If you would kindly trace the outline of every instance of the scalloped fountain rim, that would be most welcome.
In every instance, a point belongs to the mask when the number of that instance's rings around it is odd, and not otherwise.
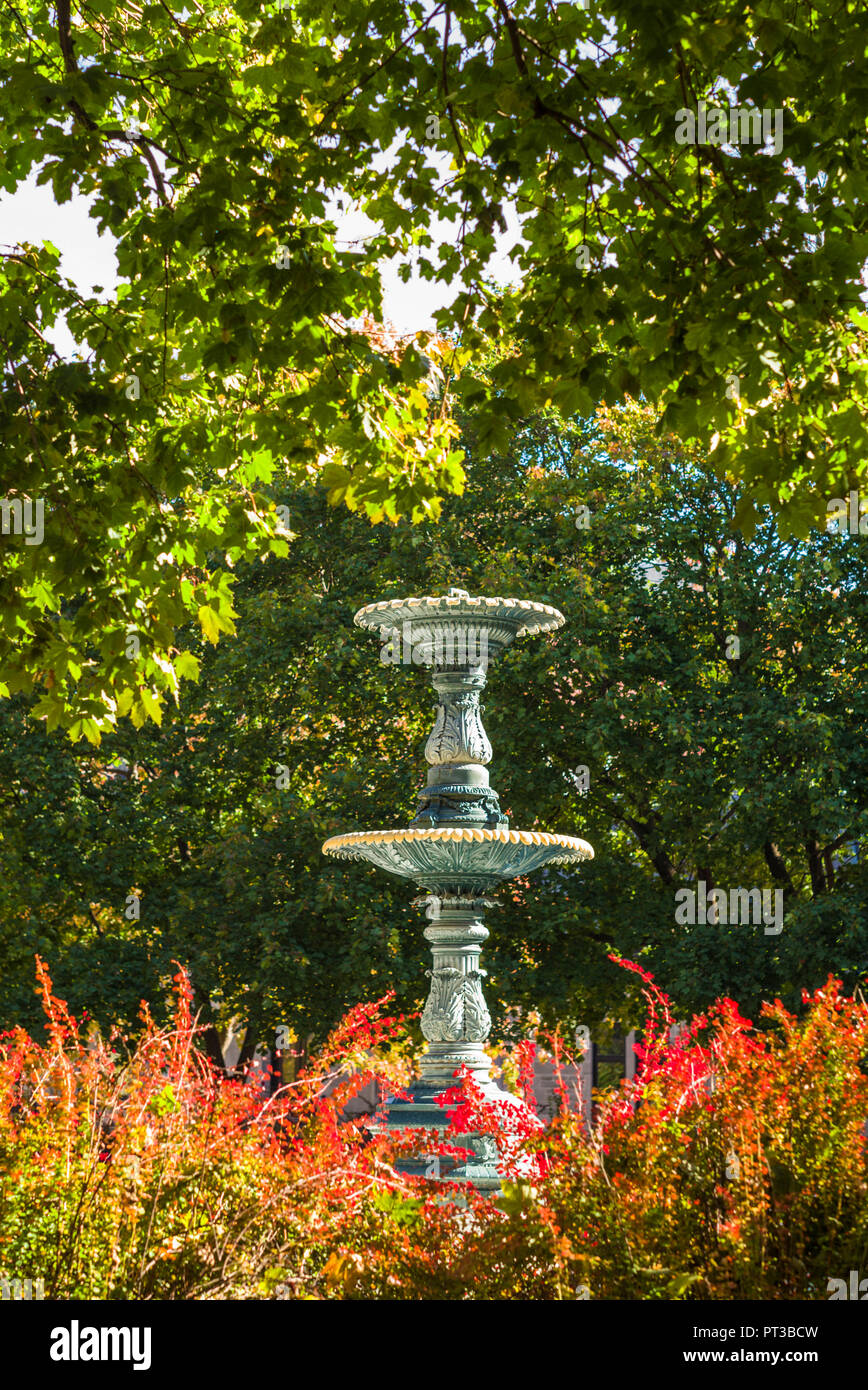
[[[467,610],[486,609],[492,610],[489,615],[494,621],[511,622],[520,621],[515,636],[530,635],[556,630],[565,624],[564,615],[553,606],[536,601],[512,598],[473,596],[424,596],[378,601],[361,608],[354,616],[354,624],[363,627],[378,627],[381,623],[369,621],[375,614],[380,618],[400,610],[412,610],[412,616],[418,618],[437,617],[445,610],[460,609],[463,616],[470,616]],[[544,621],[521,623],[521,616],[542,615]]]
[[[363,846],[420,841],[437,841],[515,844],[560,848],[579,859],[593,859],[594,851],[590,844],[580,838],[548,832],[498,829],[486,829],[474,827],[449,827],[421,828],[348,832],[332,837],[323,844],[322,851],[327,854],[338,855],[352,851]]]

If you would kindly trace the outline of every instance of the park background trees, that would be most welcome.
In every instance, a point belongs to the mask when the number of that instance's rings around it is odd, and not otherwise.
[[[424,775],[431,694],[426,669],[381,663],[378,641],[352,627],[352,613],[366,601],[449,588],[532,597],[556,604],[568,619],[559,634],[517,646],[489,669],[485,722],[495,750],[491,776],[514,826],[579,833],[595,845],[596,859],[573,874],[551,871],[516,884],[493,919],[486,990],[503,1030],[515,1004],[551,1023],[634,1022],[636,1001],[607,955],[612,947],[650,967],[684,1014],[728,992],[749,1012],[776,994],[791,1008],[832,969],[856,984],[868,944],[864,857],[868,760],[861,734],[866,715],[866,539],[829,530],[783,541],[770,514],[748,540],[732,526],[740,492],[717,477],[700,451],[656,432],[652,409],[635,405],[577,421],[546,411],[524,419],[504,455],[479,447],[473,414],[462,420],[468,482],[435,524],[375,526],[308,489],[275,488],[272,501],[289,509],[288,554],[237,567],[238,634],[212,645],[192,627],[182,635],[201,667],[159,726],[124,724],[97,747],[43,730],[22,695],[2,705],[0,753],[8,830],[0,846],[4,1019],[35,1018],[31,960],[36,950],[52,961],[58,988],[71,1005],[99,1012],[99,1023],[134,1023],[143,992],[159,1008],[176,960],[187,966],[206,1018],[248,1026],[247,1051],[287,1025],[302,1044],[321,1039],[349,1005],[394,987],[400,1009],[418,1008],[423,992],[421,925],[404,884],[360,865],[336,866],[319,849],[333,832],[406,824]],[[677,925],[674,892],[701,879],[711,886],[783,888],[786,917],[780,936],[755,926]]]

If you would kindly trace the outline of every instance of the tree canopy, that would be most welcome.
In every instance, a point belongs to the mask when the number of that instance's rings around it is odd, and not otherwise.
[[[535,0],[392,0],[202,5],[24,0],[0,8],[3,188],[11,191],[36,170],[61,203],[77,191],[92,199],[92,216],[116,238],[120,284],[115,295],[81,292],[63,278],[52,242],[2,252],[2,489],[7,503],[44,503],[45,539],[33,545],[20,530],[0,537],[0,678],[8,691],[37,696],[33,714],[95,743],[124,718],[160,721],[181,680],[197,673],[194,645],[177,646],[176,630],[192,618],[211,643],[234,630],[233,568],[254,555],[285,554],[286,530],[272,482],[314,486],[372,519],[436,519],[442,497],[460,493],[465,481],[454,410],[473,411],[479,451],[503,453],[521,419],[554,406],[568,417],[632,397],[659,406],[660,429],[709,449],[717,475],[739,489],[733,523],[748,530],[768,506],[798,535],[866,473],[866,363],[862,279],[867,250],[865,108],[868,14],[859,0],[813,3],[598,0],[591,6]],[[445,286],[437,331],[396,345],[380,335],[382,260],[413,250],[422,275]],[[487,268],[510,207],[522,218],[515,286],[494,285]],[[358,246],[336,242],[339,203],[366,212],[377,229]],[[62,315],[82,348],[75,360],[59,359],[49,335]]]

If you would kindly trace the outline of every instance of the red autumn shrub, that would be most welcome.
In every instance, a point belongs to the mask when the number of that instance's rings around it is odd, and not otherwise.
[[[865,1264],[868,1232],[868,1169],[865,1131],[868,1114],[868,1010],[863,999],[846,998],[833,978],[804,1001],[807,1011],[798,1019],[778,1001],[763,1006],[763,1030],[755,1029],[731,999],[721,999],[707,1015],[694,1018],[679,1038],[669,1041],[671,1015],[666,997],[637,965],[621,962],[643,978],[650,1018],[639,1076],[602,1101],[592,1135],[580,1136],[573,1117],[562,1118],[546,1141],[550,1162],[544,1199],[552,1220],[570,1244],[573,1268],[597,1298],[827,1299],[830,1282]]]
[[[861,1268],[868,1234],[866,1151],[868,1009],[831,979],[796,1019],[777,1002],[767,1007],[757,1030],[725,999],[670,1043],[668,1002],[649,976],[642,977],[650,1009],[639,1077],[599,1096],[594,1130],[586,1135],[580,1116],[564,1111],[545,1133],[520,1120],[509,1134],[465,1077],[444,1098],[444,1134],[395,1137],[344,1117],[347,1101],[374,1077],[394,1094],[410,1075],[402,1020],[382,1016],[380,1003],[355,1007],[296,1081],[269,1097],[216,1071],[198,1049],[186,976],[177,975],[174,1025],[158,1029],[144,1009],[142,1032],[134,1047],[83,1039],[40,962],[37,969],[48,1025],[43,1044],[16,1030],[0,1039],[0,1275],[43,1280],[49,1298],[384,1298],[388,1299],[739,1298],[826,1298],[830,1282]],[[406,1154],[461,1154],[486,1142],[496,1144],[508,1177],[496,1201],[461,1186],[407,1176],[394,1166]],[[533,1048],[523,1043],[514,1060],[527,1092]],[[555,1036],[550,1045],[556,1067],[569,1062]],[[330,1091],[337,1070],[352,1076]]]

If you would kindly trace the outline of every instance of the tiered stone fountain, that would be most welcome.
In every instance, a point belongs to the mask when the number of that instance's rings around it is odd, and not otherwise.
[[[483,1048],[492,1024],[481,988],[480,950],[489,933],[483,922],[483,910],[499,905],[490,895],[505,881],[547,865],[571,865],[594,856],[586,841],[566,835],[510,829],[486,770],[493,754],[481,720],[480,693],[485,685],[488,664],[520,636],[552,631],[564,625],[563,615],[551,606],[526,600],[476,597],[454,588],[445,596],[383,601],[366,606],[354,615],[356,625],[380,632],[384,659],[429,665],[437,698],[436,719],[424,752],[430,767],[414,818],[407,828],[352,832],[330,838],[322,848],[327,855],[348,859],[361,859],[414,882],[423,894],[413,904],[426,905],[429,922],[424,934],[432,948],[431,990],[420,1021],[428,1045],[410,1099],[392,1100],[388,1108],[388,1126],[444,1132],[445,1111],[436,1098],[453,1085],[457,1068],[466,1067],[488,1101],[501,1108],[505,1126],[520,1111],[533,1123],[524,1103],[498,1087],[490,1077],[491,1061]],[[490,1136],[468,1135],[457,1141],[474,1153],[467,1162],[446,1163],[440,1175],[452,1181],[472,1181],[479,1190],[494,1191],[500,1187],[497,1148]],[[419,1155],[418,1163],[402,1162],[404,1170],[432,1173],[427,1155]]]

